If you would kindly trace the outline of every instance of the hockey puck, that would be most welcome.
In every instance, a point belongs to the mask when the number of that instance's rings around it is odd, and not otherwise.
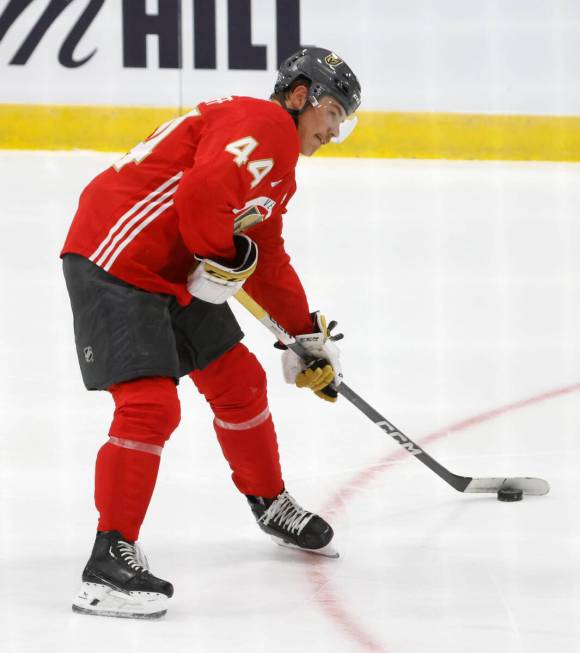
[[[509,488],[503,488],[498,491],[497,496],[497,500],[505,502],[510,502],[521,501],[523,498],[523,490],[519,489]]]

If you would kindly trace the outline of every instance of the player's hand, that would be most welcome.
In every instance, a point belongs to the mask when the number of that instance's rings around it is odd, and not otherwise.
[[[237,252],[235,261],[230,264],[206,258],[196,257],[197,265],[188,276],[187,283],[188,290],[194,297],[213,304],[220,304],[225,302],[239,290],[243,284],[256,268],[258,260],[258,249],[254,241],[244,235],[234,235],[234,243]]]
[[[314,359],[311,363],[307,364],[291,350],[286,349],[282,356],[283,374],[287,383],[292,383],[301,388],[309,388],[319,397],[326,401],[336,402],[338,394],[336,388],[342,380],[342,370],[340,362],[340,351],[335,342],[343,338],[343,334],[331,335],[332,329],[336,326],[336,322],[332,322],[327,326],[326,319],[319,311],[311,315],[313,319],[314,332],[296,336],[296,339]]]

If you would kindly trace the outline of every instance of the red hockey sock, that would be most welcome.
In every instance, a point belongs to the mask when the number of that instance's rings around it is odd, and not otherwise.
[[[222,451],[232,470],[232,478],[237,488],[244,494],[275,498],[283,489],[284,485],[281,472],[276,435],[267,402],[266,375],[256,358],[244,345],[238,344],[203,370],[196,370],[190,375],[199,390],[210,404],[215,415],[214,426]]]
[[[274,426],[268,411],[268,417],[257,426],[250,428],[237,428],[240,424],[233,423],[225,427],[215,417],[214,426],[222,451],[232,470],[232,478],[237,488],[244,494],[273,498],[277,496],[284,488],[281,472],[278,450]]]
[[[145,378],[114,385],[109,388],[115,401],[116,409],[110,432],[110,439],[100,450],[97,457],[95,481],[95,502],[100,515],[98,530],[117,530],[129,541],[137,540],[155,485],[163,446],[179,422],[180,412],[176,389],[173,380],[165,378]]]
[[[99,531],[118,530],[128,542],[138,540],[141,525],[144,519],[155,485],[161,456],[122,447],[109,442],[101,447],[97,457],[95,481],[95,502],[100,516],[98,526]]]

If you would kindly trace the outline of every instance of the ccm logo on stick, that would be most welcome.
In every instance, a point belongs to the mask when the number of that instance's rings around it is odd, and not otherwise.
[[[391,424],[387,420],[377,421],[375,424],[384,430],[390,435],[398,439],[403,447],[408,450],[411,454],[415,455],[422,454],[423,451],[417,447],[405,436],[401,433]]]

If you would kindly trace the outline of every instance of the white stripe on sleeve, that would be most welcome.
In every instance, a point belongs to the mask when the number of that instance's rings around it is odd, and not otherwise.
[[[140,201],[133,205],[128,211],[124,213],[110,230],[105,238],[89,258],[92,261],[101,266],[106,257],[100,257],[101,253],[109,244],[114,237],[116,232],[121,229],[126,221],[144,206],[148,204],[157,196],[171,186],[175,186],[173,193],[176,190],[177,184],[183,175],[183,171],[181,171],[166,181]],[[110,252],[114,246],[107,248],[107,252]],[[141,216],[147,212],[147,209]]]

